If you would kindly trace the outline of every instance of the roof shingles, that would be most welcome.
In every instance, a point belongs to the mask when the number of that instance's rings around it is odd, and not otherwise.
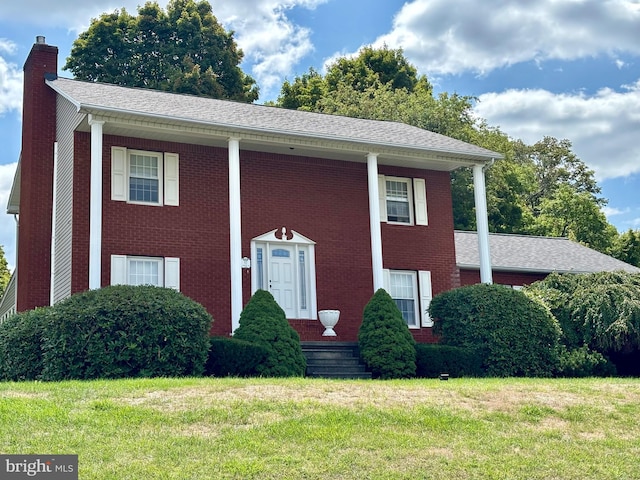
[[[472,160],[485,161],[502,156],[483,148],[426,130],[397,122],[361,119],[293,110],[171,93],[148,89],[123,87],[114,85],[79,81],[62,78],[47,81],[52,88],[84,109],[95,109],[134,115],[149,116],[221,126],[229,128],[256,130],[309,137],[319,137],[340,141],[357,142],[422,150],[466,157]]]
[[[546,273],[556,272],[563,273],[590,273],[594,272],[623,270],[632,273],[640,273],[640,269],[565,238],[504,234],[489,234],[489,241],[492,267],[494,270],[511,271],[522,271]],[[479,268],[478,240],[476,232],[455,231],[456,260],[459,268]]]

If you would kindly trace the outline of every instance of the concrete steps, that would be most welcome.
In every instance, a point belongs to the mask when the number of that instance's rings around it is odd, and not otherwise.
[[[366,371],[365,365],[361,363],[357,343],[345,342],[301,342],[302,349],[307,361],[306,377],[356,379],[371,379],[371,373]]]

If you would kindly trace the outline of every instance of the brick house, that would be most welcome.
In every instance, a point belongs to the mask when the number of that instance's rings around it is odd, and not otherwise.
[[[333,116],[59,78],[56,70],[58,50],[39,36],[25,64],[22,151],[7,211],[19,217],[17,267],[6,301],[20,311],[54,303],[77,292],[119,283],[150,284],[176,288],[206,307],[214,319],[212,335],[228,335],[236,329],[241,309],[256,289],[270,290],[303,340],[321,340],[323,329],[317,319],[319,309],[340,309],[337,340],[355,341],[364,306],[377,288],[386,288],[397,303],[417,341],[431,341],[431,322],[424,310],[433,295],[460,285],[459,269],[456,264],[449,171],[465,166],[473,166],[483,266],[483,281],[491,281],[489,259],[483,167],[499,154],[405,124]]]

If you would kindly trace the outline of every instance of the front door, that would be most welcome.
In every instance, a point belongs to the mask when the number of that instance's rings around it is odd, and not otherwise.
[[[285,312],[287,318],[295,318],[296,314],[296,286],[294,264],[294,248],[286,246],[279,246],[270,250],[269,267],[269,290],[279,305]]]

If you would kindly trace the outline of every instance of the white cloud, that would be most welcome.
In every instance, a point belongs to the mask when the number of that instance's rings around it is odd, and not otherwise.
[[[545,90],[507,90],[503,92],[480,95],[479,102],[474,111],[478,116],[487,120],[489,124],[498,126],[513,138],[519,138],[528,143],[534,143],[546,136],[572,140],[574,153],[594,170],[599,180],[629,175],[640,171],[640,143],[637,136],[640,131],[640,79],[635,84],[622,87],[619,92],[606,87],[590,97],[582,93],[568,94],[555,94]]]
[[[22,72],[16,64],[9,62],[0,55],[0,116],[10,111],[14,110],[19,112],[21,110],[23,77]],[[2,45],[2,41],[0,41],[0,46]]]
[[[525,61],[542,61],[551,59],[572,60],[604,54],[615,56],[620,51],[640,54],[638,35],[640,28],[640,4],[635,0],[585,0],[577,1],[555,0],[541,0],[534,2],[506,2],[502,0],[455,0],[414,0],[405,4],[394,19],[392,31],[376,39],[375,45],[386,44],[393,48],[402,47],[407,57],[423,72],[429,75],[455,74],[470,71],[480,74]]]
[[[602,209],[603,213],[609,218],[611,217],[618,216],[630,213],[630,208],[620,209],[607,206],[603,206]]]
[[[328,0],[237,0],[233,2],[214,4],[214,12],[225,28],[235,30],[237,42],[244,52],[246,60],[253,65],[251,73],[260,85],[262,100],[272,98],[285,77],[292,73],[296,64],[314,49],[309,30],[296,25],[287,17],[287,10],[296,7],[312,9]]]

